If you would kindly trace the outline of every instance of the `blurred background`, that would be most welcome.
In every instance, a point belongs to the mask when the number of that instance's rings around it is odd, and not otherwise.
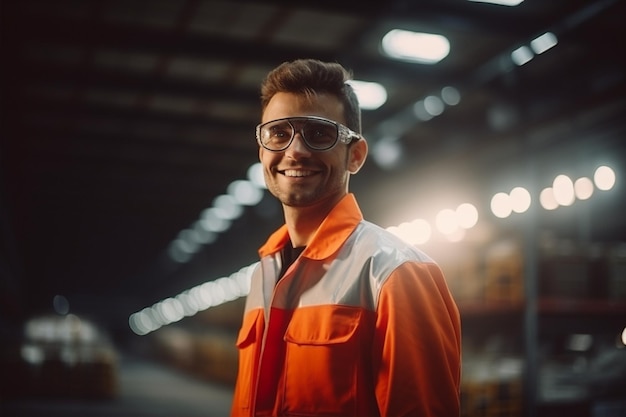
[[[0,414],[8,416],[227,416],[237,364],[235,341],[256,250],[282,221],[281,208],[265,189],[259,171],[254,129],[260,118],[259,85],[267,72],[284,61],[305,57],[338,62],[352,70],[363,107],[363,132],[370,146],[370,159],[351,183],[365,216],[429,253],[443,267],[463,320],[462,416],[626,416],[626,227],[625,0],[520,0],[500,4],[463,0],[395,0],[352,4],[327,0],[297,2],[186,0],[25,0],[0,2],[2,66],[0,168]]]

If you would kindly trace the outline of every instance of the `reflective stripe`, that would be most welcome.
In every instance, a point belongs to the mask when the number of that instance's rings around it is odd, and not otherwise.
[[[393,270],[405,262],[433,263],[432,259],[418,249],[408,245],[395,236],[378,226],[366,221],[361,221],[337,253],[325,259],[315,260],[300,256],[287,271],[282,279],[276,284],[281,265],[279,252],[262,258],[260,266],[253,273],[251,289],[246,306],[246,312],[255,308],[262,308],[267,312],[270,305],[275,308],[292,309],[299,307],[321,305],[341,305],[359,307],[372,311],[376,310],[380,289]]]

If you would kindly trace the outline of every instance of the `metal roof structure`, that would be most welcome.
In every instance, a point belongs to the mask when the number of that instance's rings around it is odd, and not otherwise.
[[[625,0],[527,0],[513,8],[459,0],[393,0],[358,4],[325,0],[300,2],[201,0],[167,1],[25,0],[1,4],[2,91],[1,160],[3,240],[3,282],[6,290],[5,316],[24,314],[49,307],[52,295],[63,294],[80,306],[105,309],[113,302],[121,315],[210,278],[233,272],[256,259],[256,250],[268,232],[281,223],[281,209],[269,196],[234,222],[230,230],[200,252],[194,261],[181,265],[167,261],[167,247],[234,180],[246,178],[248,168],[258,160],[253,128],[259,122],[259,84],[268,71],[283,61],[306,57],[339,62],[353,71],[355,79],[378,82],[387,89],[388,100],[380,109],[363,112],[363,130],[372,148],[390,134],[402,148],[402,163],[394,169],[379,167],[372,157],[351,183],[367,218],[384,225],[408,215],[415,202],[433,203],[435,193],[448,188],[487,207],[490,195],[506,187],[524,184],[530,171],[536,180],[568,172],[590,175],[595,166],[608,158],[624,173],[625,100],[624,95]],[[380,52],[380,39],[392,27],[441,34],[450,39],[450,55],[434,66],[393,61]],[[625,239],[624,192],[593,212],[592,237],[603,241]],[[417,118],[415,104],[451,85],[460,92],[461,101],[428,121]],[[511,53],[547,31],[559,39],[557,46],[519,67],[511,61]]]

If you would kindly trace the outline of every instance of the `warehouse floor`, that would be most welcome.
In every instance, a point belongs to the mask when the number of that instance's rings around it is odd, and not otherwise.
[[[223,417],[229,415],[233,388],[200,380],[159,364],[130,356],[123,356],[120,361],[118,387],[118,395],[112,400],[46,399],[37,398],[13,400],[4,402],[0,399],[0,415],[4,417],[122,417]]]

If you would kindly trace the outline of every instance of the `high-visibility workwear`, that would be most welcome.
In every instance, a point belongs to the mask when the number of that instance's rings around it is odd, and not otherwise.
[[[286,225],[277,230],[259,250],[261,261],[252,275],[251,288],[246,303],[242,326],[238,335],[239,367],[231,416],[316,416],[369,417],[384,416],[459,417],[460,351],[460,323],[459,314],[440,269],[429,257],[381,228],[364,220],[354,196],[348,193],[331,211],[301,255],[280,275],[282,265],[281,248],[290,242]]]

